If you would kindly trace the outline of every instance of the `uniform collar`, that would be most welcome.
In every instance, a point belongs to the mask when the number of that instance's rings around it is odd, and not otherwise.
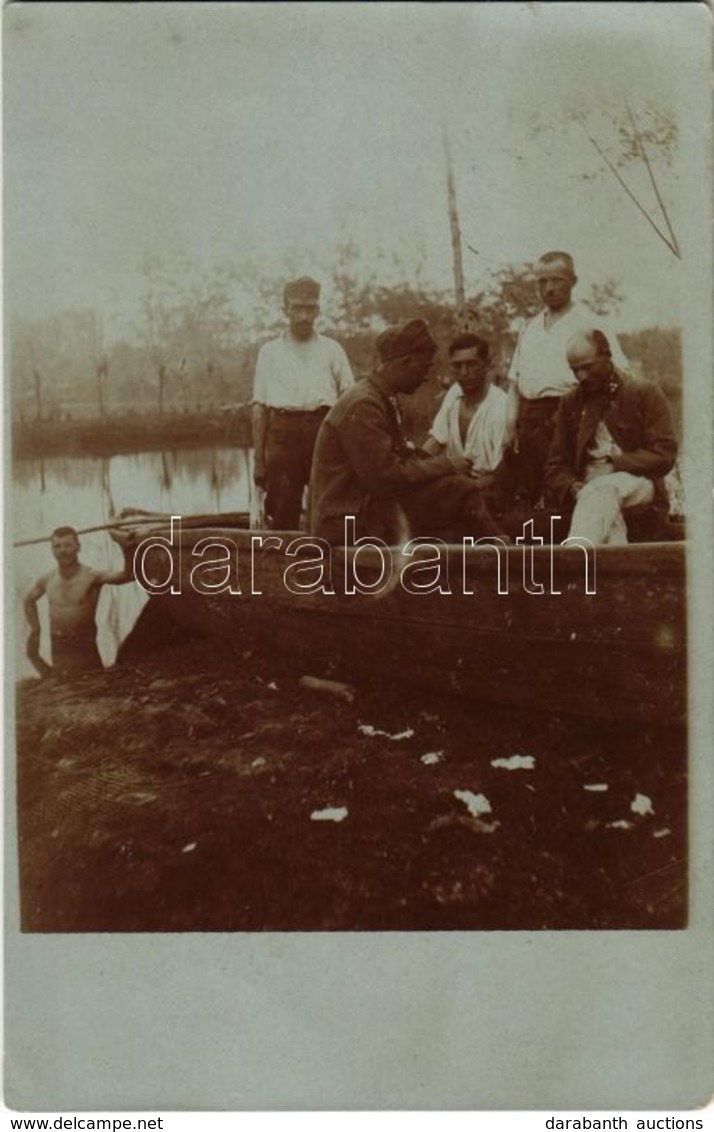
[[[383,396],[391,400],[397,396],[397,394],[377,373],[373,373],[369,376],[368,380]]]

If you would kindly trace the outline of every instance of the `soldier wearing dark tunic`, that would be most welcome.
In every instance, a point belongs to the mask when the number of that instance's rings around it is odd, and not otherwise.
[[[370,535],[393,543],[406,535],[458,539],[467,536],[502,535],[487,509],[484,493],[469,472],[472,464],[466,457],[426,456],[408,444],[402,430],[396,394],[413,394],[426,378],[437,349],[425,322],[419,318],[384,331],[377,340],[377,357],[374,374],[343,394],[327,415],[319,431],[313,461],[310,489],[310,531],[333,544],[341,544],[345,536],[345,516],[354,516],[356,537]]]

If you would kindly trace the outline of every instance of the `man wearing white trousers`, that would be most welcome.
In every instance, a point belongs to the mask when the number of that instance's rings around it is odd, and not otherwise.
[[[622,372],[613,365],[609,341],[603,332],[595,328],[574,335],[567,344],[567,362],[579,385],[563,397],[558,408],[553,439],[545,469],[546,484],[552,501],[559,507],[573,509],[569,536],[586,538],[594,545],[622,545],[628,543],[627,513],[650,511],[657,527],[667,518],[668,501],[663,478],[673,467],[678,449],[669,405],[659,385]]]

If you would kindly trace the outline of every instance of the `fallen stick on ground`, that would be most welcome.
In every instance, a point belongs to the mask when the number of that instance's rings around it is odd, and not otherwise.
[[[308,675],[303,675],[299,680],[299,686],[312,690],[326,693],[341,699],[349,703],[353,703],[355,698],[355,691],[351,686],[340,682],[313,677]]]

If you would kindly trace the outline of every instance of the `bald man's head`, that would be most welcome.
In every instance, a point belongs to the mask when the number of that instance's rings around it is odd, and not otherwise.
[[[570,368],[586,395],[594,395],[605,389],[612,375],[613,367],[609,343],[603,332],[595,328],[575,334],[567,343],[567,360]]]

